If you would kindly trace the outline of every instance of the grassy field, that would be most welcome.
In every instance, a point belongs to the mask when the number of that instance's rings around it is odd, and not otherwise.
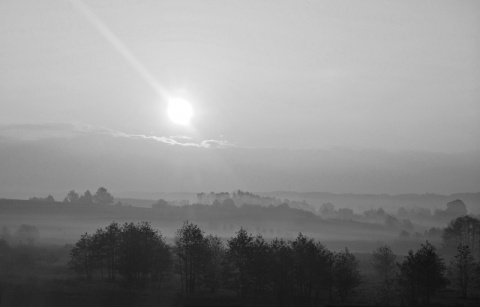
[[[102,281],[98,276],[89,282],[69,269],[67,265],[69,258],[70,246],[46,245],[28,247],[15,253],[10,260],[0,263],[0,306],[114,306],[118,307],[125,306],[251,306],[277,306],[277,302],[272,293],[259,298],[240,299],[233,290],[221,289],[214,294],[202,289],[192,297],[182,297],[178,277],[172,273],[160,287],[130,288],[121,282],[113,283]],[[363,282],[347,300],[346,305],[354,306],[376,306],[376,275],[370,263],[372,254],[366,253],[355,253],[356,258],[360,261],[360,269],[363,276]],[[459,292],[451,285],[434,297],[433,306],[477,306],[480,301],[479,293],[475,292],[472,298],[466,300],[459,298]],[[328,296],[325,292],[320,298],[314,299],[307,305],[294,297],[284,306],[323,306],[328,305]],[[399,305],[399,302],[392,302],[393,305]],[[399,256],[398,261],[404,259]]]

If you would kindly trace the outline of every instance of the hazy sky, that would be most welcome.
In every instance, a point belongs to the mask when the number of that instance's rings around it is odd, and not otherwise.
[[[14,169],[11,165],[22,165],[15,150],[43,151],[53,141],[63,153],[67,144],[78,140],[76,151],[98,156],[98,133],[117,144],[103,149],[123,164],[110,166],[119,176],[126,159],[133,162],[144,154],[152,165],[171,165],[170,159],[184,151],[190,162],[178,164],[179,169],[191,164],[199,168],[191,151],[193,146],[217,168],[216,177],[243,178],[221,186],[230,191],[246,182],[252,190],[281,189],[383,192],[462,192],[476,189],[471,179],[479,179],[480,159],[474,153],[480,151],[480,1],[245,1],[71,0],[0,0],[0,139],[2,184],[14,187],[26,185],[33,172],[48,173],[41,159],[24,169]],[[188,127],[172,124],[166,113],[167,101],[157,88],[169,95],[183,97],[192,103],[195,114]],[[203,169],[197,183],[178,175],[177,182],[163,189],[176,190],[217,189]],[[168,175],[150,174],[148,169],[129,166],[135,175],[149,180]],[[131,149],[122,153],[126,138],[133,138],[140,154]],[[350,152],[338,159],[318,153]],[[279,166],[267,158],[269,149],[274,150]],[[388,152],[389,158],[378,164],[376,154]],[[425,183],[432,174],[448,177]],[[424,161],[429,171],[416,167],[415,161]],[[301,158],[295,170],[284,165]],[[88,177],[83,178],[70,184],[87,185]],[[238,165],[257,167],[253,174]],[[65,173],[59,172],[58,182],[65,182]],[[365,184],[355,184],[355,178],[367,180]],[[371,172],[370,182],[362,174]],[[257,189],[250,183],[260,180]],[[41,187],[31,182],[31,190]],[[326,180],[325,173],[337,179]],[[53,183],[43,188],[59,187]],[[118,183],[117,189],[127,188]],[[89,161],[79,156],[78,161]]]

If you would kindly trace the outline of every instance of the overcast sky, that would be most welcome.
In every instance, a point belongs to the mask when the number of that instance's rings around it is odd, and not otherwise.
[[[291,189],[342,192],[388,193],[427,192],[447,193],[477,191],[480,180],[480,86],[480,1],[232,1],[84,0],[0,0],[0,148],[1,194],[16,190],[63,189],[73,185],[88,186],[88,175],[69,181],[63,162],[48,168],[42,167],[53,156],[44,150],[53,143],[66,159],[96,167],[82,152],[96,159],[111,157],[108,172],[116,174],[114,179],[100,178],[97,183],[119,190],[197,190],[231,190],[245,187],[255,191]],[[182,97],[192,103],[194,116],[189,126],[175,125],[166,114],[168,95]],[[182,174],[170,185],[141,186],[137,181],[128,187],[117,178],[132,173],[148,182],[161,182],[173,173]],[[20,159],[22,149],[45,160]],[[32,175],[49,178],[45,183],[31,182]],[[139,158],[148,160],[149,167],[137,167]],[[72,142],[76,143],[75,154],[66,149]],[[179,162],[176,158],[183,153],[190,161]],[[111,146],[98,149],[99,139]],[[268,150],[273,150],[274,162],[268,158]],[[161,172],[162,165],[168,165],[169,172]],[[173,160],[179,167],[170,169]],[[199,173],[192,179],[192,169]]]

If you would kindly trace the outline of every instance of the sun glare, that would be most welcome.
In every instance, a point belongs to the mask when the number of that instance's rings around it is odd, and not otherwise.
[[[167,111],[170,119],[173,122],[180,125],[189,125],[190,121],[193,116],[193,109],[191,105],[187,100],[180,98],[170,98]]]

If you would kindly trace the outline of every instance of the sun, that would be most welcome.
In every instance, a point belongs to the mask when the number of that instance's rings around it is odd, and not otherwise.
[[[185,126],[189,124],[193,116],[193,108],[191,104],[186,100],[182,98],[171,98],[168,103],[167,113],[170,119],[173,123],[181,125],[185,125]]]

